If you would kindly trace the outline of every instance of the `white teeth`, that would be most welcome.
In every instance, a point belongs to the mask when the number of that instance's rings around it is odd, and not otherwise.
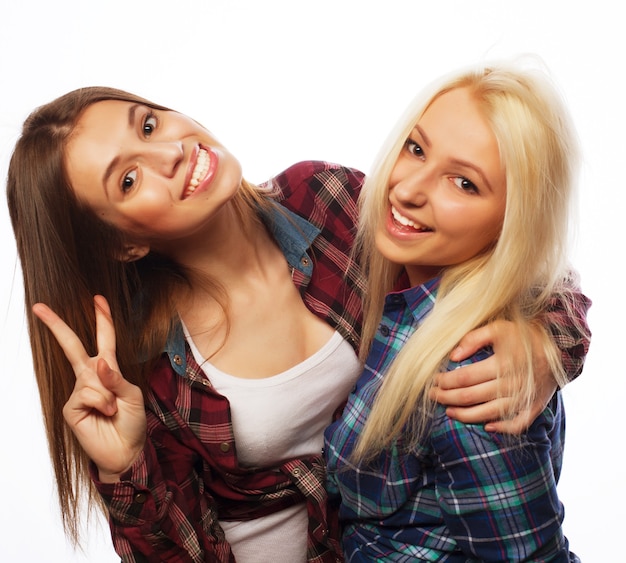
[[[395,207],[391,206],[391,210],[394,220],[404,226],[410,227],[418,231],[430,231],[430,229],[426,227],[420,226],[411,220],[404,216],[400,214],[400,213]]]
[[[187,194],[193,193],[199,184],[201,179],[205,176],[209,168],[210,160],[208,152],[204,149],[200,148],[198,154],[196,165],[193,171],[191,179],[189,185],[186,190]]]
[[[409,226],[413,228],[417,228],[415,223],[402,215],[392,206],[391,208],[392,214],[395,220],[401,224],[405,226]]]

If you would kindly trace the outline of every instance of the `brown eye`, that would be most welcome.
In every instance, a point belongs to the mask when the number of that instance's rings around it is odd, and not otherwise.
[[[420,145],[414,141],[408,138],[405,144],[405,145],[408,151],[412,154],[418,157],[423,158],[424,156],[424,152]]]
[[[137,176],[137,171],[133,170],[125,175],[122,181],[122,192],[127,193],[133,186],[136,180]]]
[[[157,119],[155,115],[149,112],[144,120],[142,127],[143,133],[145,137],[150,137],[154,131],[157,125]]]
[[[479,192],[475,184],[466,178],[462,177],[454,177],[453,181],[455,185],[464,191],[476,193]]]

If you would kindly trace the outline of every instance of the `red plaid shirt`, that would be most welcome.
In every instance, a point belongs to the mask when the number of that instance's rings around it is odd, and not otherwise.
[[[320,454],[306,459],[293,459],[277,467],[254,470],[240,467],[237,459],[228,400],[215,391],[190,352],[181,330],[170,338],[167,349],[151,377],[147,403],[148,439],[141,457],[116,485],[96,484],[108,507],[115,550],[125,562],[176,562],[235,561],[217,518],[244,519],[259,517],[305,501],[309,516],[307,561],[323,563],[340,560],[337,525],[330,526],[326,511],[325,466]],[[357,211],[356,201],[364,175],[355,170],[320,162],[304,162],[291,167],[273,180],[274,195],[283,207],[295,214],[287,218],[279,211],[265,218],[292,269],[292,277],[309,309],[330,324],[356,349],[359,339],[364,281],[357,266],[349,256],[353,241]],[[338,408],[344,399],[337,397]]]
[[[324,464],[320,455],[291,460],[277,467],[253,470],[240,467],[237,459],[228,401],[213,389],[187,346],[181,329],[173,335],[151,378],[147,403],[148,439],[143,453],[118,484],[95,483],[107,506],[115,549],[124,562],[233,562],[234,557],[217,518],[242,519],[259,517],[301,502],[306,502],[309,518],[307,560],[321,563],[342,561],[338,544],[339,532],[335,516],[327,513]],[[364,281],[358,266],[349,258],[357,212],[356,201],[364,176],[356,170],[320,162],[304,162],[295,165],[272,180],[274,194],[282,206],[295,214],[288,220],[278,211],[265,219],[293,270],[293,278],[308,308],[335,328],[356,350],[359,340]],[[579,374],[588,342],[567,327],[574,325],[558,307],[548,320],[560,329],[554,333],[572,335],[571,341],[561,341],[564,361],[572,378]]]

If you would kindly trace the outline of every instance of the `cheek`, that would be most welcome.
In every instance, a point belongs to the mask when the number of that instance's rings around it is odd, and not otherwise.
[[[440,208],[444,213],[446,230],[449,236],[461,243],[472,247],[478,252],[482,250],[497,240],[501,229],[503,219],[501,213],[492,208],[486,209],[479,206],[469,206],[451,202],[445,208]]]
[[[399,156],[393,168],[389,177],[388,185],[388,189],[390,189],[397,184],[403,180],[409,175],[410,171],[410,167],[406,164],[404,159],[400,156]]]
[[[503,226],[506,206],[504,201],[500,201],[490,209],[489,216],[486,222],[488,225],[488,229],[493,239],[496,240],[499,236]]]
[[[473,230],[481,221],[476,214],[474,209],[465,202],[452,198],[445,199],[441,198],[433,208],[436,222],[441,226],[443,223],[452,232]]]
[[[484,215],[476,215],[476,220],[472,231],[481,250],[491,245],[497,241],[502,227],[502,217],[498,214],[489,213]]]

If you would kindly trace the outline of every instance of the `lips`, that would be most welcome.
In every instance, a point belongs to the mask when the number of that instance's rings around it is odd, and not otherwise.
[[[213,178],[217,164],[217,155],[210,149],[198,145],[194,151],[190,164],[195,163],[192,168],[188,171],[186,178],[186,186],[183,192],[182,199],[186,199],[196,193],[205,189]]]

